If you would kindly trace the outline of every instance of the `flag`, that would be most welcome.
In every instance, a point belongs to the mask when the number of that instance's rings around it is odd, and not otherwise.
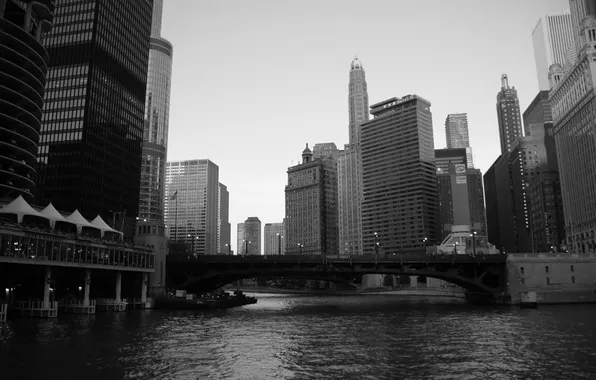
[[[178,191],[176,190],[172,197],[171,196],[170,200],[174,200],[178,197],[177,196]]]

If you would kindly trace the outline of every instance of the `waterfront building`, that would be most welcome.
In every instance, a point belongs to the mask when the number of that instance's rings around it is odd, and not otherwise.
[[[380,252],[388,253],[407,252],[417,252],[424,249],[425,240],[430,246],[437,243],[440,224],[439,217],[432,121],[430,102],[417,95],[409,95],[400,99],[392,98],[370,106],[373,119],[361,125],[362,173],[363,192],[362,215],[362,224],[364,253],[373,253],[378,242]]]
[[[540,18],[532,32],[532,38],[538,83],[540,92],[544,90],[548,91],[550,87],[548,77],[550,65],[559,64],[563,66],[568,59],[566,55],[569,50],[574,44],[574,37],[571,16],[569,12],[560,14],[546,15]]]
[[[28,201],[33,201],[36,189],[34,180],[37,166],[36,156],[39,142],[39,134],[41,126],[44,91],[49,56],[43,45],[44,37],[52,28],[54,4],[51,0],[27,0],[23,1],[7,0],[0,1],[0,126],[0,200],[11,200],[21,195]]]
[[[261,222],[258,217],[248,217],[244,223],[239,223],[238,226],[237,242],[239,254],[250,255],[261,255]]]
[[[219,167],[208,159],[200,159],[192,160],[168,162],[166,170],[165,211],[165,222],[168,229],[169,240],[176,243],[186,243],[194,255],[217,254],[218,201],[219,187]]]
[[[512,147],[512,150],[509,156],[509,165],[511,172],[511,183],[512,203],[514,215],[514,221],[516,233],[516,250],[511,252],[535,252],[532,245],[531,204],[529,194],[530,186],[535,177],[538,173],[538,158],[536,154],[536,148],[531,136],[524,136],[517,138]]]
[[[266,223],[264,229],[264,255],[284,255],[286,250],[285,249],[285,232],[284,223]]]
[[[288,182],[285,189],[286,201],[286,214],[285,218],[286,234],[286,253],[291,254],[313,254],[338,255],[338,213],[337,200],[338,196],[337,161],[333,155],[322,155],[314,159],[311,151],[307,145],[302,154],[302,163],[288,168]]]
[[[467,225],[479,235],[486,236],[486,220],[484,202],[484,195],[481,170],[467,167],[467,156],[465,148],[458,149],[435,149],[435,156],[437,171],[437,182],[439,198],[440,222],[440,241],[450,234],[452,225]]]
[[[86,218],[98,214],[112,223],[114,228],[125,229],[125,235],[133,235],[138,212],[141,170],[141,161],[152,13],[152,2],[108,1],[91,0],[85,1],[63,0],[56,3],[54,30],[48,34],[45,42],[49,56],[46,92],[38,155],[37,190],[36,199],[39,204],[53,203],[56,207],[66,210],[78,209]]]
[[[229,255],[232,253],[231,247],[231,225],[229,221],[229,193],[226,186],[223,184],[219,183],[218,188],[218,205],[217,244],[217,253]]]
[[[143,219],[163,222],[165,187],[165,176],[167,156],[171,78],[173,49],[171,43],[161,37],[161,31],[163,0],[153,0],[153,15],[152,19],[146,94],[145,99],[144,128],[143,136],[139,204],[138,216]]]
[[[508,78],[506,74],[501,75],[501,82],[502,86],[500,91],[497,95],[497,111],[501,148],[501,154],[507,155],[511,152],[513,143],[518,137],[522,136],[522,124],[520,114],[519,101],[515,87],[510,87],[508,83]]]
[[[596,5],[593,1],[571,0],[570,4],[572,23],[575,40],[576,54],[575,64],[564,67],[555,64],[551,66],[549,76],[551,88],[549,98],[552,108],[554,127],[554,133],[562,195],[567,243],[571,252],[596,252],[596,125],[593,120],[596,109],[596,96],[594,85],[596,77]]]
[[[369,120],[369,108],[366,77],[361,61],[356,56],[351,64],[348,83],[349,92],[348,96],[349,112],[349,142],[340,153],[337,163],[338,189],[339,249],[339,255],[357,255],[363,253],[362,244],[361,208],[362,198],[362,187],[360,149],[360,125],[364,122]]]

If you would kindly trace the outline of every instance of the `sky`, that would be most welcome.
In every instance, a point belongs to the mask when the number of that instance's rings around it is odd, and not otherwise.
[[[522,113],[539,92],[531,36],[540,16],[569,10],[568,0],[428,0],[424,1],[382,0],[357,1],[347,0],[164,0],[162,37],[172,42],[174,49],[169,126],[168,161],[207,158],[219,166],[219,180],[229,188],[232,246],[235,250],[237,224],[255,215],[263,224],[281,222],[285,214],[285,189],[288,167],[299,164],[305,144],[333,142],[341,149],[348,141],[348,84],[350,63],[357,54],[366,72],[370,105],[390,98],[416,93],[431,102],[435,149],[446,148],[444,122],[448,113],[467,112],[475,166],[485,172],[500,154],[496,101],[501,75],[507,73],[510,85],[517,89]]]

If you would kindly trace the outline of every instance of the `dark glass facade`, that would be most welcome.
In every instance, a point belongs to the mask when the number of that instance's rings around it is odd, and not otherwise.
[[[486,207],[487,233],[488,241],[493,244],[498,248],[502,247],[500,234],[499,221],[499,215],[498,198],[496,188],[496,163],[500,160],[501,156],[495,161],[483,176],[484,184]]]
[[[42,204],[52,202],[57,208],[70,211],[77,209],[86,217],[99,214],[107,221],[116,221],[116,228],[132,233],[138,208],[146,88],[152,14],[152,1],[137,1],[62,0],[57,3],[54,30],[48,36],[46,44],[50,56],[47,88],[38,159],[39,160],[37,201]]]
[[[552,123],[553,119],[552,114],[552,110],[549,101],[549,91],[540,91],[531,103],[523,113],[524,133],[525,136],[530,136],[531,124],[537,124]]]
[[[30,1],[1,0],[0,5],[0,199],[11,200],[21,195],[28,201],[32,201],[35,193],[35,176],[37,164],[36,156],[38,148],[42,114],[44,90],[46,78],[48,54],[42,45],[43,35],[51,29],[54,9],[53,1],[46,0]]]
[[[401,99],[393,98],[371,106],[371,113],[375,119],[362,124],[361,133],[363,197],[362,210],[362,221],[364,254],[375,253],[375,243],[379,243],[381,252],[389,254],[393,253],[424,250],[424,237],[430,245],[438,241],[439,217],[432,120],[430,109],[430,102],[416,95],[409,95]]]

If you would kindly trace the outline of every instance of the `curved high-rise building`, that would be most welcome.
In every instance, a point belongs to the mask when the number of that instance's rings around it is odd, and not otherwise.
[[[0,199],[13,199],[21,195],[28,201],[33,201],[35,189],[34,177],[37,164],[36,156],[38,149],[47,67],[48,55],[42,44],[44,34],[52,28],[54,2],[49,0],[34,0],[16,1],[0,1]]]
[[[160,36],[163,4],[163,0],[154,0],[153,13],[146,96],[145,119],[142,152],[143,156],[142,163],[139,203],[139,219],[151,221],[163,221],[164,215],[164,202],[168,128],[173,48],[171,43]]]

